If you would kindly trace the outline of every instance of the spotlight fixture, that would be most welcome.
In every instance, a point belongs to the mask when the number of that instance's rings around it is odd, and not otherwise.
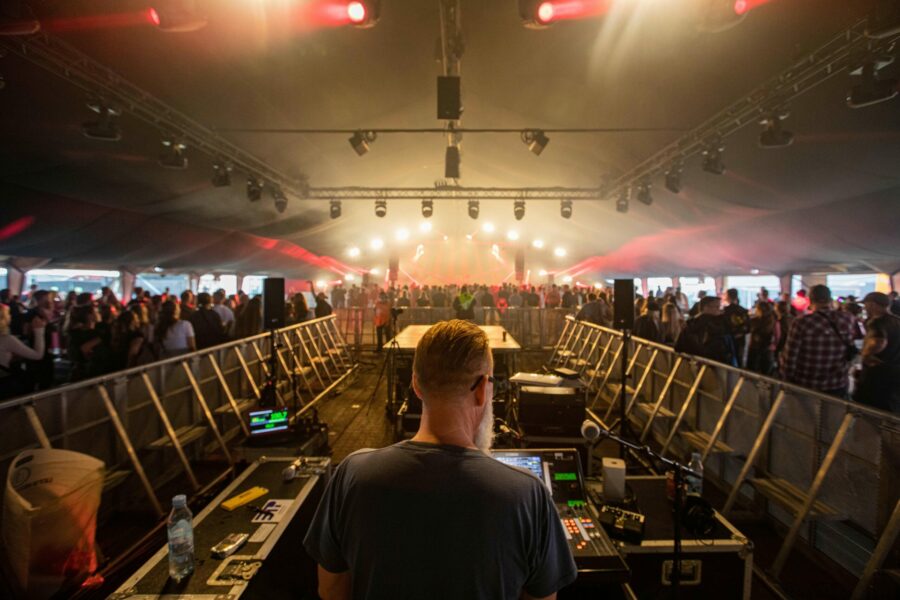
[[[159,158],[159,163],[162,167],[172,169],[186,169],[188,165],[188,160],[185,154],[186,145],[173,139],[164,139],[162,142],[164,149]]]
[[[423,217],[427,219],[432,217],[434,210],[434,205],[433,200],[429,199],[423,199],[421,203],[421,212]]]
[[[357,0],[352,0],[346,4],[346,10],[347,18],[352,26],[359,28],[371,28],[376,24],[380,17],[380,0],[367,0],[363,1]]]
[[[537,249],[542,249],[544,248],[544,244],[543,240],[539,239],[535,239],[532,243],[532,246]]]
[[[759,146],[766,149],[786,147],[791,145],[794,141],[794,137],[793,133],[783,129],[781,122],[789,116],[789,113],[785,111],[773,111],[759,121],[765,127],[759,137]]]
[[[329,203],[330,219],[336,219],[340,217],[342,213],[342,206],[340,200],[331,200]]]
[[[227,187],[231,185],[231,175],[232,167],[229,163],[222,161],[217,161],[213,166],[213,176],[211,180],[214,187]]]
[[[556,10],[553,2],[541,0],[518,0],[518,7],[519,15],[522,20],[525,27],[533,29],[543,29],[549,26],[553,22],[556,15]]]
[[[375,217],[382,218],[386,216],[387,208],[387,201],[382,199],[375,201]]]
[[[722,159],[722,153],[725,149],[721,142],[715,142],[708,145],[702,154],[702,169],[707,172],[718,175],[724,174],[726,169]]]
[[[683,168],[683,163],[680,161],[676,161],[665,174],[665,187],[671,192],[675,194],[679,194],[682,188],[682,183],[681,179]]]
[[[620,193],[616,201],[616,210],[621,213],[627,213],[629,208],[629,204],[630,188],[624,188]]]
[[[525,215],[525,201],[520,199],[514,201],[514,209],[513,209],[515,220],[522,220]]]
[[[876,75],[879,70],[893,62],[893,57],[880,57],[869,62],[850,73],[860,77],[860,83],[852,87],[848,93],[847,102],[849,107],[854,109],[866,107],[890,100],[897,96],[898,79],[894,78],[881,79]]]
[[[283,213],[286,209],[288,200],[286,196],[283,192],[280,187],[276,185],[272,189],[272,195],[274,202],[275,208],[279,213]]]
[[[468,200],[468,214],[470,218],[475,219],[479,218],[480,206],[480,202],[477,200]]]
[[[459,147],[454,145],[451,145],[446,148],[445,159],[445,178],[450,179],[459,179],[461,176],[460,168],[461,160],[461,155]]]
[[[248,177],[246,185],[246,192],[248,200],[252,202],[258,201],[261,199],[264,182],[260,179],[252,175]]]
[[[88,121],[83,123],[82,128],[83,135],[87,138],[106,141],[119,141],[121,138],[121,132],[118,126],[117,119],[121,115],[120,110],[107,106],[103,102],[88,102],[87,107],[98,115],[96,121]]]
[[[373,131],[367,131],[357,130],[348,140],[351,146],[359,157],[365,155],[369,150],[369,144],[373,143],[377,138],[377,134]]]
[[[572,215],[573,209],[573,204],[571,199],[562,199],[560,202],[560,214],[562,218],[566,219],[570,219]]]
[[[158,2],[152,7],[147,10],[147,19],[161,31],[169,33],[187,33],[196,31],[206,26],[208,22],[207,18],[198,14],[195,10],[194,0],[167,0]]]
[[[549,142],[549,139],[542,130],[524,130],[521,134],[521,138],[531,152],[538,156],[541,154]]]
[[[640,183],[637,190],[636,197],[638,201],[648,206],[652,204],[653,200],[651,190],[651,183],[647,180],[645,180]]]

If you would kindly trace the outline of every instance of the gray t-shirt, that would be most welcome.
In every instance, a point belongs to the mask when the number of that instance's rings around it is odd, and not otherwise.
[[[577,572],[558,514],[544,485],[530,473],[510,467],[474,449],[407,441],[377,450],[362,450],[347,457],[336,470],[321,501],[304,542],[308,554],[325,569],[334,573],[351,571],[354,599],[408,598],[518,600],[523,589],[536,598],[550,595],[575,580]]]

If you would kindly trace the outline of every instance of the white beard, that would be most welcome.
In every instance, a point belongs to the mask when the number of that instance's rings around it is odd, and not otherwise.
[[[492,401],[488,399],[477,431],[475,435],[474,443],[478,449],[487,454],[488,454],[492,446],[494,435],[493,426],[494,422]]]

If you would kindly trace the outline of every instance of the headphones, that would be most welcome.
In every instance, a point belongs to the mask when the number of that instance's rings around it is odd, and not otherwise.
[[[685,499],[681,517],[682,525],[690,532],[698,537],[709,537],[715,529],[716,525],[715,512],[711,505],[705,500],[699,496],[689,495]]]

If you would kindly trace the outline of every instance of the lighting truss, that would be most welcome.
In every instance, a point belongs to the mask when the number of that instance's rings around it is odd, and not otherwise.
[[[598,200],[605,199],[601,188],[488,188],[448,186],[431,188],[318,187],[309,188],[307,198],[312,199],[373,200],[413,200],[420,201],[424,196],[434,200],[519,200],[540,201],[583,200]]]

